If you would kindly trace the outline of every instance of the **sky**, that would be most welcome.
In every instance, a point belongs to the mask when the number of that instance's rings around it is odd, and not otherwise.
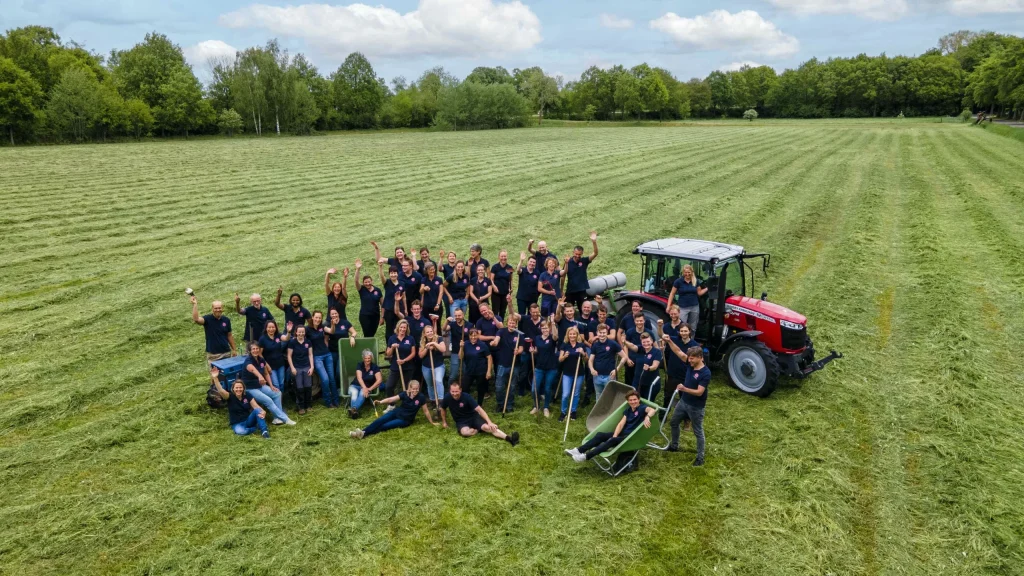
[[[646,63],[665,68],[682,80],[748,64],[790,69],[811,58],[845,57],[860,54],[916,55],[936,46],[939,36],[961,29],[987,30],[1024,36],[1024,0],[756,0],[729,2],[646,0],[380,0],[376,3],[316,3],[234,0],[170,0],[160,3],[124,0],[0,0],[0,26],[3,30],[33,24],[52,27],[65,41],[73,40],[101,54],[135,45],[151,30],[164,33],[183,50],[200,79],[207,79],[211,58],[233,57],[234,51],[276,39],[292,54],[301,52],[328,76],[350,52],[359,51],[367,55],[378,74],[388,81],[400,75],[413,82],[425,70],[438,65],[462,78],[477,66],[542,67],[547,74],[573,81],[588,67]]]

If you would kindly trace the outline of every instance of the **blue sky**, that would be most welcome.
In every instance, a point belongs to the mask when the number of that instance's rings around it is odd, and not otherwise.
[[[636,0],[629,2],[603,0],[378,0],[369,4],[227,0],[223,1],[177,0],[161,3],[120,0],[0,0],[0,27],[7,29],[34,23],[52,27],[63,37],[105,54],[113,48],[128,48],[153,29],[166,34],[183,48],[202,79],[210,59],[277,37],[291,53],[302,52],[327,75],[354,49],[366,53],[379,74],[389,81],[400,74],[413,81],[426,68],[441,65],[461,78],[478,65],[504,65],[507,69],[540,65],[546,72],[574,79],[588,66],[649,64],[664,67],[683,80],[742,63],[768,64],[780,70],[813,57],[853,56],[861,52],[916,55],[934,46],[942,34],[961,29],[984,29],[1024,36],[1024,0],[757,0],[734,2]]]

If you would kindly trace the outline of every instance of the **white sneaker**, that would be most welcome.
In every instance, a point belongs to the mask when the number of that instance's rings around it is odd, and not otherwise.
[[[359,437],[358,433],[361,432],[358,430],[354,430],[349,432],[351,433],[349,434],[351,438],[358,439]]]
[[[536,407],[532,409],[531,410],[529,413],[530,415],[534,415],[538,413],[538,409]]]
[[[550,413],[549,409],[545,408],[543,412],[545,418],[550,418]]]
[[[575,458],[575,448],[571,449],[567,449],[563,452],[571,457]]]
[[[296,421],[292,420],[290,418],[286,420],[285,419],[284,424],[291,426],[295,426],[297,423]]]
[[[271,424],[275,425],[279,425],[284,424],[284,421],[279,418],[274,418],[271,423]]]
[[[358,439],[362,439],[363,438],[365,433],[362,429],[359,429],[355,432],[357,432],[357,437]]]
[[[580,453],[577,451],[576,453],[572,455],[574,461],[578,463],[586,462],[586,458],[585,454]]]

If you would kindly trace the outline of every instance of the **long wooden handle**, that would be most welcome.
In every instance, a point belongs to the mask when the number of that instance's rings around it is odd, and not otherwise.
[[[566,442],[570,421],[571,423],[571,417],[573,405],[573,400],[575,395],[576,383],[578,376],[581,357],[578,355],[577,363],[570,395],[568,402],[569,412],[566,416],[566,422],[565,431],[563,437],[563,442]]]

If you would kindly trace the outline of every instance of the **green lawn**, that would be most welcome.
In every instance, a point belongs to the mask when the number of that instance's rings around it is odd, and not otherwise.
[[[757,122],[693,126],[383,134],[1,149],[0,171],[0,574],[128,573],[255,574],[1012,574],[1024,572],[1024,359],[1020,342],[1024,335],[1024,143],[957,124],[880,122]],[[835,347],[847,355],[804,383],[787,383],[764,401],[738,393],[717,371],[707,408],[708,465],[692,470],[692,435],[680,454],[646,453],[641,471],[613,480],[564,456],[559,425],[518,411],[501,423],[524,437],[516,449],[489,438],[462,439],[424,424],[354,443],[347,435],[353,424],[342,412],[317,408],[294,428],[274,428],[271,441],[233,437],[222,414],[206,409],[202,329],[191,324],[184,286],[195,288],[206,310],[213,296],[229,302],[234,292],[300,291],[313,306],[323,306],[322,273],[372,255],[368,240],[465,251],[476,240],[492,260],[504,246],[518,254],[530,237],[546,239],[558,254],[584,240],[591,227],[600,231],[601,253],[592,274],[624,270],[635,285],[639,264],[630,250],[642,240],[671,235],[715,239],[774,254],[766,288],[772,300],[806,314],[819,351]],[[570,430],[571,443],[585,434],[581,420]]]

